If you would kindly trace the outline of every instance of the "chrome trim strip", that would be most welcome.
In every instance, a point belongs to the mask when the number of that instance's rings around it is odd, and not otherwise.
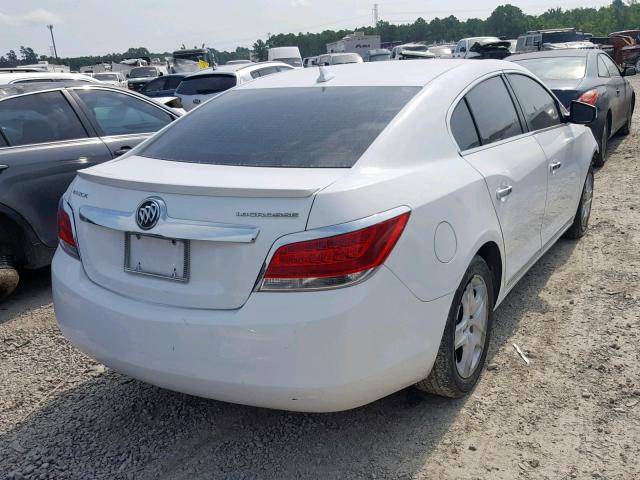
[[[334,236],[347,233],[365,228],[372,225],[385,221],[411,211],[410,207],[404,205],[386,211],[368,216],[354,221],[308,230],[286,235],[277,239],[273,244],[264,262],[254,286],[253,291],[286,292],[298,291],[292,289],[272,290],[261,290],[264,274],[266,269],[278,248],[284,245],[310,240]],[[362,278],[345,286],[350,286],[361,282],[371,277],[379,267],[368,271]],[[334,289],[344,287],[343,286],[331,286],[324,288],[304,289],[299,291],[316,291]]]
[[[239,243],[253,243],[258,236],[261,228],[250,226],[189,220],[169,217],[166,212],[166,208],[162,208],[161,216],[157,225],[150,230],[144,231],[139,228],[135,220],[135,212],[124,212],[85,205],[79,208],[79,219],[85,222],[103,227],[126,232],[134,232],[153,235],[170,239],[179,239]]]

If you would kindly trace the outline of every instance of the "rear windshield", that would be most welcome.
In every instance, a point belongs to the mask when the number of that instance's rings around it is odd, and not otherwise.
[[[138,67],[132,69],[129,73],[131,78],[139,78],[154,77],[158,76],[158,72],[155,68],[151,67]]]
[[[228,92],[194,110],[149,143],[140,151],[139,155],[165,160],[222,165],[268,167],[337,168],[351,168],[377,136],[420,89],[419,87],[302,87],[298,88],[242,89]]]
[[[237,79],[235,75],[223,75],[216,74],[212,75],[199,75],[191,77],[187,77],[183,79],[176,92],[177,93],[185,95],[204,95],[218,93],[229,89],[235,86],[237,82]]]
[[[118,81],[118,76],[115,74],[94,74],[94,78],[101,80],[114,81]]]
[[[585,76],[586,66],[586,57],[548,57],[544,58],[536,58],[519,60],[515,62],[525,67],[541,79],[546,80],[576,80],[581,79]]]

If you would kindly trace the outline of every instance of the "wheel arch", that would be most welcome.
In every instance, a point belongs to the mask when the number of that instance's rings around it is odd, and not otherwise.
[[[40,241],[35,232],[27,221],[19,214],[12,209],[0,203],[0,255],[7,256],[11,256],[13,262],[20,264],[27,268],[39,268],[49,264],[55,250],[46,246]]]
[[[491,240],[484,243],[477,251],[475,255],[477,255],[484,259],[491,271],[494,294],[494,303],[495,305],[502,289],[503,272],[504,270],[501,250],[496,242]]]

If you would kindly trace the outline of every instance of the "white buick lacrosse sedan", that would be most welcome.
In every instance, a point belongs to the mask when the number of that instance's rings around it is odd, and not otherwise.
[[[492,313],[530,266],[562,235],[579,239],[587,230],[593,189],[592,159],[597,145],[586,124],[595,119],[595,108],[574,102],[567,113],[547,88],[521,66],[499,61],[444,60],[427,62],[383,62],[297,70],[268,77],[231,89],[163,130],[121,158],[81,171],[61,201],[59,212],[59,247],[53,263],[53,290],[57,319],[64,334],[80,349],[119,372],[168,389],[236,403],[299,411],[338,411],[365,404],[410,385],[442,396],[459,397],[472,390],[483,369],[491,331]]]

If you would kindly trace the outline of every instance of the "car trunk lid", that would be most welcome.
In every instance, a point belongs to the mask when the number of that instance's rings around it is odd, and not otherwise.
[[[241,307],[251,293],[269,251],[275,240],[284,235],[304,230],[315,193],[343,175],[349,169],[285,169],[189,164],[133,156],[82,171],[75,183],[71,197],[81,258],[86,274],[97,284],[126,296],[150,302],[181,307],[221,309],[233,309]],[[151,229],[145,230],[135,221],[139,206],[149,199],[159,201],[164,212]]]

